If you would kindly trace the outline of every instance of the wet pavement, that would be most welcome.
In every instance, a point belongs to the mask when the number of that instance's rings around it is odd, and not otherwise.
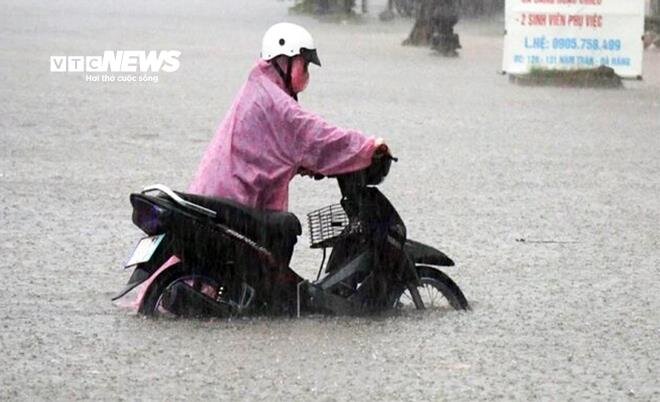
[[[270,1],[128,2],[4,2],[0,22],[0,248],[3,289],[0,293],[0,400],[73,399],[150,400],[216,399],[336,400],[613,399],[660,400],[660,274],[660,51],[646,51],[644,82],[626,82],[624,90],[521,88],[497,73],[501,57],[501,23],[468,21],[457,26],[464,47],[458,59],[437,58],[429,49],[400,47],[412,21],[378,22],[379,2],[363,24],[320,23],[306,17],[286,17],[290,2]],[[202,152],[256,57],[264,29],[283,18],[306,25],[316,37],[324,68],[312,70],[312,82],[300,102],[334,122],[386,138],[400,159],[382,187],[407,223],[409,237],[438,246],[458,263],[445,271],[457,281],[474,307],[472,312],[433,311],[392,317],[358,318],[249,319],[229,321],[155,321],[133,316],[112,306],[109,299],[129,277],[120,268],[140,233],[131,224],[128,194],[156,181],[183,190],[191,177]],[[82,73],[49,73],[50,55],[96,55],[107,49],[176,49],[182,52],[179,71],[159,74],[159,83],[86,83]],[[335,182],[296,178],[291,186],[291,208],[303,221],[306,212],[339,200]],[[297,247],[292,266],[304,276],[313,277],[321,256],[309,247],[306,230]]]

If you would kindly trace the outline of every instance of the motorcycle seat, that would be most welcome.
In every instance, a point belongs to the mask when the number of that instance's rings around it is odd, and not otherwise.
[[[234,201],[222,198],[209,197],[185,193],[177,193],[184,199],[217,212],[216,221],[252,238],[258,242],[274,238],[294,239],[302,233],[301,223],[295,215],[289,212],[267,211],[250,208]]]

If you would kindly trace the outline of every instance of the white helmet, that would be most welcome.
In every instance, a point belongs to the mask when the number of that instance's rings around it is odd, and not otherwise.
[[[320,66],[321,64],[316,52],[314,41],[310,33],[304,27],[291,23],[277,23],[269,28],[263,36],[262,42],[261,59],[268,61],[278,56],[283,55],[290,57],[298,55],[302,55],[305,60]]]

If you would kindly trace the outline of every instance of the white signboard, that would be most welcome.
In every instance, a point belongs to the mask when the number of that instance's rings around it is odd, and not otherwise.
[[[503,58],[503,71],[507,73],[520,74],[527,73],[533,68],[539,68],[563,70],[591,68],[596,68],[602,65],[612,67],[621,77],[641,77],[642,69],[644,14],[645,0],[506,0],[504,53]]]

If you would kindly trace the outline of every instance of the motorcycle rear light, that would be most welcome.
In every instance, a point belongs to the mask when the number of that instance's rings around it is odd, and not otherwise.
[[[163,233],[165,230],[166,221],[169,214],[168,210],[153,203],[143,200],[136,200],[133,203],[133,214],[132,219],[135,225],[144,231],[147,235],[155,235]]]

